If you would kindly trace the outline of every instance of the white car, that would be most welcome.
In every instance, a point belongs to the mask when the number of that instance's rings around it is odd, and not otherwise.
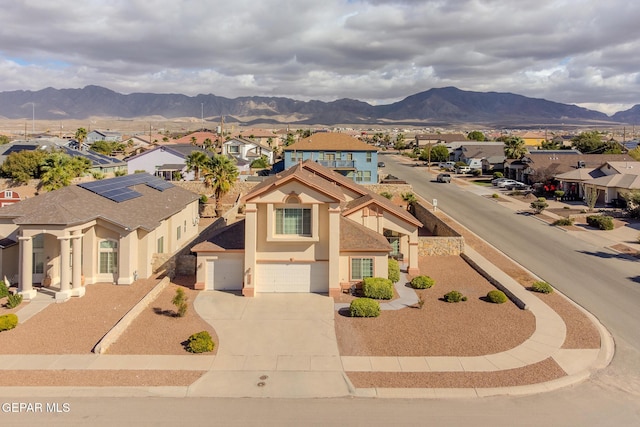
[[[519,182],[511,179],[507,179],[497,183],[497,186],[500,188],[504,188],[510,185],[514,185],[518,183]]]

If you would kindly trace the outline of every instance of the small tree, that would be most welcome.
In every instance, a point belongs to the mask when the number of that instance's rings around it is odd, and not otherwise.
[[[188,303],[187,305],[188,298],[185,294],[183,288],[177,288],[176,293],[172,300],[172,304],[177,307],[177,317],[182,317],[186,314],[188,307]]]
[[[544,197],[540,197],[535,201],[531,202],[530,207],[534,210],[535,214],[539,214],[541,213],[549,206]]]
[[[599,190],[594,186],[589,186],[585,185],[584,188],[585,201],[586,201],[588,208],[589,211],[593,211],[599,196]]]

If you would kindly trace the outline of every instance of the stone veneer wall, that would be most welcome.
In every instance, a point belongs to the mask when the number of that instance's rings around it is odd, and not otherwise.
[[[435,215],[426,207],[419,202],[414,204],[412,211],[415,217],[423,223],[424,227],[432,236],[420,236],[418,251],[419,255],[459,255],[464,253],[464,238]]]

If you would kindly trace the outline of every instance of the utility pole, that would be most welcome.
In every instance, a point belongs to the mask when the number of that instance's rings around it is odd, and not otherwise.
[[[205,104],[201,103],[201,131],[204,131],[204,127],[203,110],[203,105]]]
[[[32,103],[32,135],[36,134],[35,133],[35,104],[34,102],[30,102]]]

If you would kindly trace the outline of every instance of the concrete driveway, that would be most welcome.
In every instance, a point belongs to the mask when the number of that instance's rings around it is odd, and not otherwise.
[[[271,397],[332,397],[349,395],[350,385],[344,374],[338,350],[334,324],[334,302],[330,297],[313,294],[259,294],[255,297],[249,298],[218,291],[200,292],[194,303],[194,307],[199,316],[212,325],[219,337],[219,346],[212,370],[190,388],[194,395],[204,396]]]

